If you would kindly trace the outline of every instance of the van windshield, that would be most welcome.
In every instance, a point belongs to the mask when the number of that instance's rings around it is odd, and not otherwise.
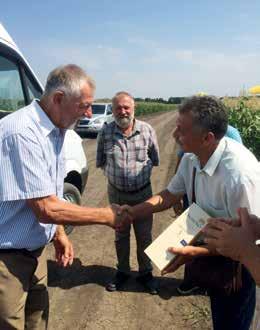
[[[92,113],[95,114],[104,114],[105,112],[105,105],[92,104]]]

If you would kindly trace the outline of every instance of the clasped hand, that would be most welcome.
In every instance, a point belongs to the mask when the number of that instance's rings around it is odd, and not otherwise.
[[[114,227],[116,231],[121,231],[123,230],[133,222],[134,218],[132,207],[128,205],[125,205],[121,206],[117,204],[113,204],[111,205],[116,215],[115,221],[115,225]]]

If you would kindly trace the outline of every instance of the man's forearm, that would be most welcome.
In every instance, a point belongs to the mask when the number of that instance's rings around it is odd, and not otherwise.
[[[56,229],[55,236],[56,237],[66,234],[64,229],[63,225],[58,225]]]
[[[40,222],[45,223],[52,223],[60,225],[70,224],[75,225],[101,224],[108,225],[115,219],[115,214],[111,208],[99,208],[83,207],[70,203],[60,200],[55,196],[50,196],[47,198],[33,200],[29,203]]]
[[[106,224],[114,219],[114,213],[107,208],[100,208],[82,207],[74,204],[70,204],[62,201],[58,204],[56,204],[50,209],[49,216],[49,223],[64,224],[78,225],[97,224]]]
[[[180,199],[180,197],[172,194],[167,190],[163,191],[157,195],[152,196],[151,198],[144,202],[136,205],[132,207],[133,215],[136,218],[146,216],[155,213],[163,211],[169,208]]]
[[[249,249],[246,251],[244,251],[244,253],[240,261],[250,272],[252,276],[256,282],[257,285],[260,285],[260,247],[256,245],[250,245]]]

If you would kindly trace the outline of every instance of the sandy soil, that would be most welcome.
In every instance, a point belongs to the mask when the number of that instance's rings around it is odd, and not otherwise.
[[[131,254],[132,276],[125,288],[121,291],[110,293],[105,290],[105,285],[114,274],[116,261],[114,246],[114,232],[109,228],[100,226],[76,227],[70,237],[74,244],[76,258],[73,265],[67,269],[60,269],[53,260],[53,249],[51,245],[48,247],[49,289],[51,305],[49,325],[50,329],[120,329],[139,330],[154,329],[211,329],[211,317],[208,297],[199,295],[183,297],[179,296],[176,289],[183,275],[183,268],[175,273],[165,277],[160,277],[159,272],[156,268],[154,273],[158,278],[160,285],[160,295],[152,296],[145,292],[141,286],[135,281],[137,265],[135,253],[136,249],[134,234],[131,238]],[[175,153],[176,146],[172,136],[176,115],[173,111],[144,117],[156,130],[160,148],[161,163],[159,167],[154,169],[152,177],[153,189],[155,193],[165,188],[173,174],[176,160]],[[108,204],[106,189],[106,180],[101,170],[95,168],[96,139],[84,139],[84,146],[89,163],[90,171],[89,181],[83,196],[83,205],[94,206],[103,206]],[[174,220],[174,213],[172,209],[155,215],[153,233],[154,239]]]

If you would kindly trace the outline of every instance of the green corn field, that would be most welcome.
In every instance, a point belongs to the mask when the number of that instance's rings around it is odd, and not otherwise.
[[[138,116],[142,115],[146,115],[158,112],[166,111],[170,111],[178,109],[177,108],[177,106],[173,104],[167,104],[148,102],[137,102],[136,105],[135,115]]]

